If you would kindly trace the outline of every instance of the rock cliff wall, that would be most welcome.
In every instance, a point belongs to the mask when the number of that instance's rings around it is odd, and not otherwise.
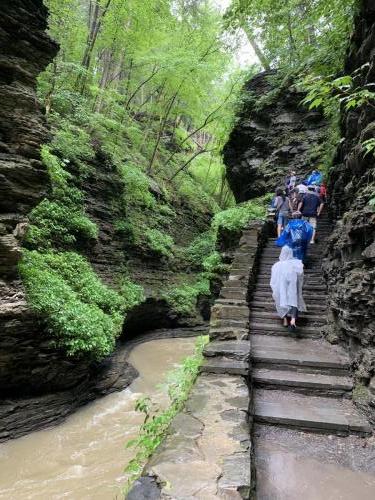
[[[80,405],[98,396],[127,386],[137,374],[126,361],[121,350],[99,363],[93,363],[89,359],[68,357],[61,351],[51,346],[44,323],[28,306],[17,268],[21,253],[22,240],[28,223],[27,215],[50,191],[49,178],[40,158],[40,145],[49,139],[43,111],[35,98],[36,79],[57,53],[58,47],[46,34],[48,12],[41,0],[5,0],[1,5],[0,32],[0,303],[0,390],[2,397],[0,404],[0,440],[8,439],[59,421]],[[127,245],[126,238],[117,231],[115,222],[122,216],[118,205],[122,195],[122,182],[117,171],[98,150],[82,188],[87,216],[99,226],[98,240],[78,243],[76,250],[86,256],[101,279],[110,285],[117,285],[125,266],[133,280],[144,287],[147,300],[128,315],[125,331],[126,338],[146,330],[161,327],[202,324],[203,318],[198,314],[196,318],[180,319],[160,296],[161,289],[185,279],[187,270],[175,262],[174,267],[164,259],[155,256],[148,256]],[[187,244],[209,227],[211,214],[197,213],[187,204],[181,203],[173,207],[175,215],[169,229],[177,244]],[[208,304],[202,303],[202,313],[209,311]]]
[[[276,73],[271,71],[258,74],[247,83],[244,90],[244,104],[239,115],[239,119],[232,132],[223,152],[225,164],[227,165],[227,178],[238,203],[274,191],[278,185],[283,186],[285,177],[290,170],[294,169],[298,175],[305,176],[316,164],[326,133],[326,122],[318,111],[308,111],[299,104],[304,97],[291,82],[276,82]]]
[[[336,221],[336,228],[330,240],[325,268],[329,286],[329,305],[331,313],[329,333],[330,337],[344,341],[349,347],[357,380],[356,399],[374,416],[374,412],[370,405],[375,406],[375,268],[375,209],[369,205],[369,200],[375,196],[375,159],[373,154],[366,154],[361,142],[375,137],[375,103],[368,103],[342,114],[341,129],[344,140],[340,144],[329,180],[330,204],[331,215]],[[355,74],[354,80],[357,87],[374,91],[375,79],[375,3],[370,0],[365,0],[357,17],[345,67],[345,74]],[[367,391],[366,386],[370,386],[372,393]]]
[[[17,265],[21,255],[20,247],[27,223],[27,214],[45,195],[49,188],[48,175],[40,159],[40,145],[47,140],[48,134],[43,113],[35,94],[36,78],[57,53],[58,47],[45,33],[47,25],[47,10],[41,0],[5,0],[1,6],[0,29],[0,262],[0,321],[1,327],[0,356],[0,389],[2,396],[0,416],[1,423],[0,440],[16,436],[39,426],[48,424],[54,418],[60,418],[78,404],[93,397],[93,391],[113,385],[121,378],[122,374],[113,375],[113,367],[103,365],[100,375],[94,385],[87,363],[74,363],[59,352],[50,348],[43,333],[43,326],[27,305],[24,290],[17,271]],[[75,387],[72,391],[48,395],[48,390],[61,391]]]

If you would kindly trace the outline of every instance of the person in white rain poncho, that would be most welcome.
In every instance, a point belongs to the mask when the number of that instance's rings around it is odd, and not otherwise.
[[[304,267],[302,261],[293,257],[293,251],[289,246],[285,245],[282,249],[279,258],[279,262],[275,263],[272,268],[271,279],[270,286],[271,284],[273,298],[275,301],[277,313],[284,322],[284,326],[288,326],[288,316],[290,316],[290,330],[296,330],[296,321],[299,311],[306,311],[306,306],[303,297],[302,292],[304,271]]]

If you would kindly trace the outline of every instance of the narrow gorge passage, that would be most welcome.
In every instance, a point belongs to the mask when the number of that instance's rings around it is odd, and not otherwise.
[[[373,438],[367,438],[371,433],[371,428],[352,402],[353,383],[349,369],[350,364],[348,355],[342,347],[330,344],[321,337],[327,314],[326,287],[321,267],[326,237],[332,232],[327,217],[321,217],[318,228],[319,243],[309,249],[305,273],[304,295],[309,312],[301,314],[299,321],[301,338],[297,338],[283,326],[274,311],[274,305],[269,284],[272,264],[277,260],[280,250],[271,238],[262,253],[258,277],[250,307],[250,334],[252,369],[252,377],[254,385],[254,439],[257,500],[296,500],[302,498],[309,500],[321,499],[346,500],[357,498],[368,500],[375,498],[375,448]]]
[[[195,338],[154,339],[137,345],[130,352],[129,361],[141,374],[131,385],[121,392],[114,393],[85,406],[72,415],[62,424],[0,445],[0,498],[6,500],[14,499],[21,500],[31,499],[44,500],[67,498],[78,500],[110,499],[122,497],[121,490],[126,480],[123,470],[127,462],[135,455],[134,448],[125,449],[126,442],[136,436],[144,417],[141,413],[134,411],[135,401],[142,395],[149,395],[162,407],[168,405],[168,397],[159,385],[165,380],[166,372],[172,369],[194,351]]]

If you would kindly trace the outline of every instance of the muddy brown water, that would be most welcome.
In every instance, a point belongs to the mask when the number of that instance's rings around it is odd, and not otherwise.
[[[128,440],[136,436],[143,417],[134,410],[135,401],[143,394],[149,395],[163,407],[169,402],[165,390],[160,384],[164,381],[166,372],[174,368],[187,356],[193,354],[195,338],[153,340],[134,346],[128,361],[139,371],[140,376],[125,390],[107,396],[83,407],[61,424],[0,445],[0,499],[13,500],[37,499],[42,500],[72,499],[77,500],[105,500],[124,497],[121,493],[125,480],[124,467],[134,454],[134,449],[126,449],[125,445]]]

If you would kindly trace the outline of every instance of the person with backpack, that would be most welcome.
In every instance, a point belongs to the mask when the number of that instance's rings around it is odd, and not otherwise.
[[[314,169],[310,175],[308,177],[306,182],[308,186],[313,185],[311,186],[319,185],[321,184],[323,176],[322,175],[318,170]]]
[[[294,257],[302,261],[305,261],[308,246],[313,234],[313,226],[308,222],[301,219],[301,213],[297,211],[292,214],[292,218],[276,241],[276,245],[280,247],[287,245],[292,249]]]
[[[298,207],[302,199],[297,188],[294,188],[288,197],[289,197],[290,208],[292,213],[298,211]]]
[[[309,222],[313,228],[313,232],[312,237],[310,243],[313,244],[315,243],[316,230],[317,224],[317,217],[319,217],[324,205],[318,193],[317,194],[314,185],[308,185],[308,191],[303,197],[299,205],[298,209],[302,214],[303,219]]]
[[[277,222],[277,231],[278,237],[280,236],[282,231],[286,226],[288,222],[290,207],[289,199],[286,196],[282,189],[278,188],[276,191],[275,203]]]

